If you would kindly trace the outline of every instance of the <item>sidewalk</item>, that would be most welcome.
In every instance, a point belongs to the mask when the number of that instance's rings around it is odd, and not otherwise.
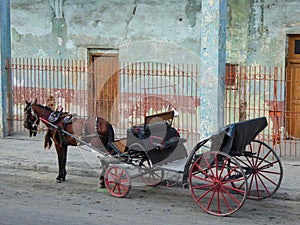
[[[57,158],[56,152],[54,147],[48,150],[43,150],[44,135],[40,134],[36,137],[30,138],[27,136],[17,136],[17,135],[0,139],[0,168],[18,169],[40,171],[58,173]],[[98,159],[95,154],[78,147],[69,147],[67,166],[67,172],[70,174],[82,176],[99,177],[100,171],[101,170]],[[283,178],[281,186],[274,196],[274,198],[300,201],[300,181],[299,177],[300,171],[300,159],[288,159],[282,158],[281,160],[283,167]]]
[[[19,169],[50,172],[58,174],[57,154],[53,143],[51,149],[44,149],[44,135],[39,133],[36,137],[32,137],[16,135],[4,138],[0,138],[0,167],[8,168],[13,169]],[[95,154],[78,147],[69,147],[67,162],[67,173],[70,174],[82,176],[92,176],[99,177],[100,170],[100,166],[99,161]]]

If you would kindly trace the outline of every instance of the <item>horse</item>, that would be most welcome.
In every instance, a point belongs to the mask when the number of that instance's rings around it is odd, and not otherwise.
[[[58,165],[59,171],[55,181],[60,182],[65,181],[67,173],[66,170],[67,156],[68,146],[76,146],[82,143],[89,143],[95,148],[103,153],[111,153],[112,151],[109,143],[114,141],[114,130],[111,124],[106,120],[100,117],[89,117],[83,118],[61,111],[55,111],[49,107],[37,103],[37,98],[32,102],[25,101],[26,105],[24,111],[24,127],[31,132],[36,132],[36,129],[32,128],[33,121],[41,120],[46,125],[47,129],[44,142],[44,148],[49,149],[52,145],[52,141],[54,141],[58,159]],[[102,165],[102,172],[100,175],[100,187],[105,188],[104,179],[104,175],[108,164],[101,161]],[[82,142],[79,141],[80,138]]]

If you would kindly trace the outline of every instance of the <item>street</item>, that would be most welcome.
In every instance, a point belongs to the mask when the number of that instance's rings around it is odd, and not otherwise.
[[[143,186],[133,186],[128,198],[115,198],[111,196],[105,191],[99,192],[97,185],[99,180],[95,177],[88,177],[69,175],[67,181],[62,183],[56,183],[54,180],[55,174],[37,171],[10,169],[1,168],[0,173],[0,209],[0,225],[27,225],[70,224],[74,225],[79,224],[107,224],[111,225],[136,224],[142,225],[159,224],[254,224],[260,225],[267,224],[297,224],[300,218],[300,203],[297,201],[289,201],[273,198],[257,201],[246,200],[242,208],[230,217],[219,217],[208,215],[200,208],[196,204],[192,198],[189,189],[183,189],[180,187],[166,187],[162,185],[155,188]]]

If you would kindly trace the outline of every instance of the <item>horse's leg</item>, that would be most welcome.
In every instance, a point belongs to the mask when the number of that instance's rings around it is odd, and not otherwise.
[[[105,174],[107,169],[109,165],[109,163],[104,160],[106,159],[100,158],[99,159],[101,164],[102,170],[100,174],[100,178],[99,187],[101,188],[105,188]]]
[[[62,170],[63,174],[62,173],[63,177],[63,179],[64,181],[67,174],[66,169],[67,157],[67,153],[68,147],[67,145],[63,145],[63,172]]]
[[[67,146],[59,144],[60,143],[55,143],[56,150],[57,152],[58,160],[59,172],[57,178],[56,177],[57,182],[60,182],[65,180],[66,172],[66,168],[65,170],[67,157]]]

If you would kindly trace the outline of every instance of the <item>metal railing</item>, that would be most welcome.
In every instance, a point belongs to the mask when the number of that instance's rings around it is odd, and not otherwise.
[[[25,100],[31,101],[37,98],[38,102],[42,104],[46,104],[54,109],[58,108],[62,108],[66,111],[77,114],[81,116],[88,116],[89,109],[91,102],[102,101],[101,107],[109,107],[109,110],[103,108],[104,115],[109,111],[112,115],[113,121],[111,121],[119,136],[126,135],[126,129],[133,125],[143,123],[145,116],[151,114],[174,109],[180,112],[180,116],[174,120],[174,125],[179,129],[181,134],[185,137],[195,137],[190,139],[195,141],[190,142],[191,146],[198,140],[198,132],[201,121],[198,118],[197,107],[200,107],[200,97],[197,91],[199,78],[198,65],[173,65],[164,63],[150,62],[128,63],[120,63],[118,74],[118,93],[111,96],[103,95],[99,97],[100,90],[90,88],[90,84],[89,75],[90,69],[86,61],[80,60],[31,59],[29,58],[13,58],[10,65],[13,87],[12,99],[13,109],[13,123],[12,132],[24,132],[23,124],[23,112],[25,105]],[[102,85],[101,89],[112,90],[108,81],[107,84]],[[89,96],[96,96],[100,99],[89,99]],[[99,92],[90,95],[90,91]],[[110,91],[104,91],[106,94]]]
[[[144,116],[159,112],[174,109],[181,114],[174,120],[174,124],[179,130],[183,137],[188,138],[189,149],[193,147],[201,138],[201,129],[208,121],[201,120],[200,109],[204,98],[199,91],[201,83],[198,65],[180,65],[152,62],[126,63],[122,62],[119,67],[118,76],[118,94],[112,99],[108,98],[99,100],[109,102],[111,114],[117,115],[112,122],[119,136],[126,135],[126,129],[133,125],[143,123]],[[297,157],[297,130],[297,126],[292,126],[300,121],[299,114],[295,107],[289,107],[293,102],[288,91],[293,87],[300,86],[287,78],[285,69],[276,67],[249,66],[227,65],[225,92],[225,124],[227,124],[263,116],[267,117],[269,126],[257,137],[272,146],[280,156]],[[87,117],[89,104],[95,100],[88,97],[98,95],[88,95],[92,91],[89,85],[89,66],[85,60],[32,59],[28,58],[12,58],[10,68],[10,73],[12,77],[13,128],[13,132],[24,132],[23,123],[23,112],[26,100],[30,101],[36,98],[42,104],[47,104],[54,108],[62,108],[66,111]]]
[[[298,127],[290,124],[298,124],[300,120],[299,110],[297,112],[295,107],[288,107],[293,104],[291,96],[288,96],[288,91],[290,91],[293,82],[295,88],[298,86],[297,81],[287,79],[285,68],[274,67],[252,66],[227,65],[227,70],[226,92],[225,101],[225,120],[227,124],[231,123],[264,116],[267,118],[269,126],[260,134],[258,138],[266,142],[273,147],[280,156],[288,156],[295,157],[300,154],[297,151],[297,145],[299,137],[296,136]]]
[[[56,108],[63,108],[67,111],[76,113],[80,115],[86,115],[87,97],[86,91],[87,87],[86,78],[87,71],[86,62],[81,60],[65,60],[45,59],[13,58],[10,66],[12,79],[13,91],[12,96],[13,114],[12,118],[13,122],[12,132],[16,132],[25,131],[22,125],[23,117],[23,112],[25,104],[25,100],[30,101],[37,99],[39,103],[46,104],[47,102],[49,106]]]

